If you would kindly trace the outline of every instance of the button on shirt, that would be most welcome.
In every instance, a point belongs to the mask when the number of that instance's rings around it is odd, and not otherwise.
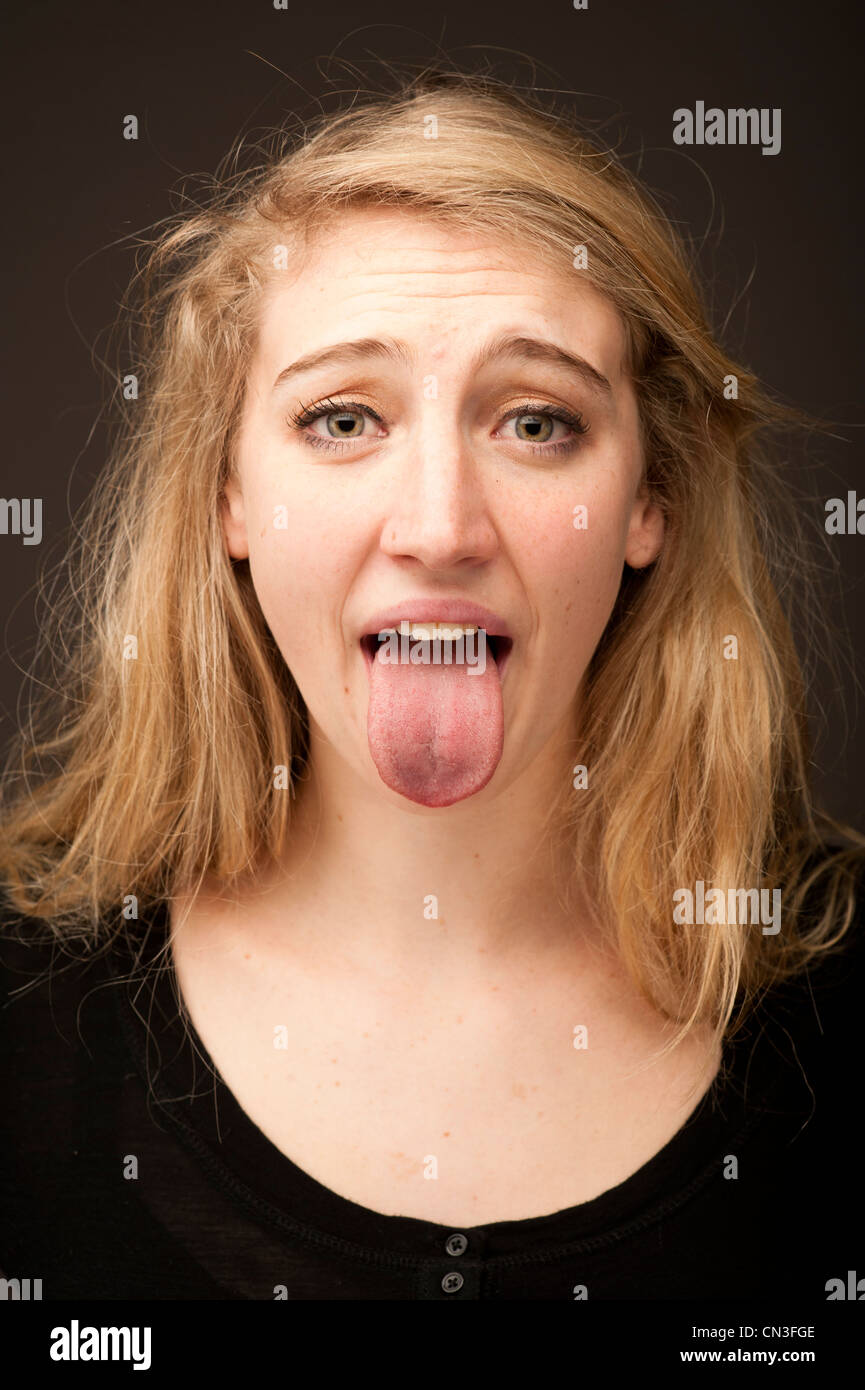
[[[178,1015],[170,968],[157,968],[168,920],[165,903],[155,905],[130,941],[89,962],[58,961],[48,984],[49,949],[9,936],[7,912],[0,937],[0,1269],[7,1278],[41,1276],[44,1299],[522,1300],[760,1298],[825,1299],[826,1281],[861,1266],[864,1247],[856,1147],[848,1141],[863,987],[861,905],[844,952],[770,994],[725,1056],[727,1066],[680,1132],[637,1172],[591,1201],[531,1219],[455,1227],[366,1208],[325,1187],[274,1147],[211,1070],[200,1039],[186,1031]]]

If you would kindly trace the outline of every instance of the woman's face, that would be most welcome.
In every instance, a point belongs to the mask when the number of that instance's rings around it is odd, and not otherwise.
[[[656,557],[664,537],[661,513],[640,494],[642,463],[635,392],[624,372],[625,330],[617,311],[566,261],[556,274],[526,247],[458,233],[408,212],[365,210],[345,214],[267,296],[235,450],[236,475],[226,490],[225,531],[231,556],[248,559],[260,607],[309,710],[313,769],[323,754],[403,806],[443,807],[471,797],[493,798],[529,770],[542,750],[562,746],[562,777],[569,777],[577,689],[611,614],[625,563],[641,567]],[[377,635],[404,622],[423,624],[419,640],[381,644]],[[446,623],[451,641],[435,642],[430,622]]]

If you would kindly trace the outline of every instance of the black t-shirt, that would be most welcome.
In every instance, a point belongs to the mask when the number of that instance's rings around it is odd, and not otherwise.
[[[676,1135],[632,1176],[590,1201],[537,1218],[463,1227],[374,1212],[328,1189],[279,1152],[246,1115],[215,1071],[196,1032],[180,1018],[171,965],[153,966],[166,938],[168,915],[164,902],[109,952],[81,962],[28,940],[27,925],[10,934],[8,910],[0,920],[0,1271],[7,1279],[42,1279],[42,1299],[571,1300],[779,1299],[827,1300],[826,1282],[865,1268],[859,1158],[863,912],[861,902],[842,951],[770,993],[739,1039],[726,1048],[727,1068]],[[532,1152],[526,1149],[524,1183],[532,1182]]]

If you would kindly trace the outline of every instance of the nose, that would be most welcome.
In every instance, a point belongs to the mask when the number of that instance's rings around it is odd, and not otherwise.
[[[442,401],[431,402],[422,419],[405,440],[405,450],[394,481],[393,502],[382,526],[381,549],[392,558],[412,558],[432,571],[477,566],[491,559],[498,547],[498,538],[489,510],[484,484],[488,482],[457,419],[446,419]]]

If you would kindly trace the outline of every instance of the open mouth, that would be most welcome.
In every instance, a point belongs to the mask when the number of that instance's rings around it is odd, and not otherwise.
[[[372,667],[379,649],[394,635],[403,636],[411,648],[425,642],[429,644],[434,664],[455,665],[466,664],[466,650],[477,653],[479,645],[483,644],[497,667],[499,679],[503,678],[513,644],[512,639],[501,635],[490,634],[486,629],[468,625],[423,622],[408,624],[408,634],[395,627],[379,632],[365,634],[359,641],[368,667]],[[467,664],[473,664],[470,658]]]
[[[456,599],[425,600],[404,603],[365,618],[370,630],[359,638],[369,677],[367,732],[370,756],[383,783],[407,799],[430,808],[443,809],[482,790],[494,775],[504,748],[503,679],[513,645],[505,619],[479,605]]]

